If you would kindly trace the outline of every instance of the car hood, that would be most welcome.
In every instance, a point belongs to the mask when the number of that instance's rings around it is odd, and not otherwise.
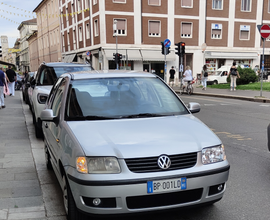
[[[52,86],[36,86],[35,89],[36,91],[37,89],[38,93],[42,93],[50,95],[49,94],[52,88]]]
[[[84,151],[86,156],[114,156],[120,158],[149,157],[164,154],[168,154],[168,155],[194,152],[198,152],[202,150],[202,148],[221,144],[221,142],[217,136],[204,124],[198,119],[192,115],[187,115],[183,116],[175,116],[152,118],[128,119],[93,121],[89,121],[67,122],[70,128]]]

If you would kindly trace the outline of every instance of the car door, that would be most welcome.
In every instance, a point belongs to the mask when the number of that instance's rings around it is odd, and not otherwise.
[[[65,90],[66,84],[66,79],[61,78],[60,77],[54,86],[50,94],[49,99],[46,107],[53,110],[53,115],[57,117],[57,122],[44,122],[43,131],[44,131],[44,135],[47,140],[49,149],[52,156],[53,161],[57,166],[59,150],[61,149],[61,144],[59,140],[60,139],[61,129],[61,124],[58,122],[61,122],[63,116],[59,113],[61,113],[62,98]]]

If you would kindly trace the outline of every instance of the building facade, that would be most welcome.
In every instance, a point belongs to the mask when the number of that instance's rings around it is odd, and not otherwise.
[[[30,20],[24,21],[19,25],[18,29],[20,33],[20,42],[19,61],[19,70],[22,72],[26,71],[30,71],[30,64],[29,49],[29,45],[27,39],[33,32],[37,30],[37,24],[36,19],[32,19]]]
[[[60,38],[59,15],[59,0],[42,0],[39,4],[34,10],[37,16],[37,24],[38,28],[37,37],[37,44],[38,52],[34,47],[32,50],[34,54],[38,54],[38,58],[35,62],[35,70],[37,70],[36,65],[37,62],[39,66],[43,62],[58,62],[62,61],[61,46]]]
[[[213,73],[220,67],[224,65],[231,65],[234,60],[244,67],[253,67],[260,64],[261,56],[263,52],[263,45],[257,25],[270,23],[270,0],[265,0],[148,0],[59,0],[60,41],[63,61],[68,62],[79,62],[90,58],[94,69],[116,69],[113,53],[122,53],[123,57],[119,69],[130,69],[153,72],[164,77],[165,67],[167,73],[172,65],[179,71],[179,58],[174,51],[176,42],[186,42],[186,53],[183,60],[184,66],[190,65],[195,77],[200,73],[203,65],[207,64],[209,72]],[[165,56],[161,54],[161,42],[168,38],[171,43],[170,52],[166,57],[166,67],[165,64]],[[265,56],[266,62],[270,53],[270,42],[266,38],[265,45]]]

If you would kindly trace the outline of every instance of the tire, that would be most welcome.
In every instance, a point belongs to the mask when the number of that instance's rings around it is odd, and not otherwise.
[[[193,87],[190,85],[188,85],[187,92],[188,95],[191,95],[193,92]]]
[[[212,83],[215,85],[219,84],[218,83],[218,81],[216,80]]]
[[[64,174],[62,178],[63,182],[63,198],[64,208],[66,212],[68,220],[77,220],[81,219],[80,214],[77,209],[75,201],[72,195],[72,193],[68,183],[67,179],[65,175]]]
[[[46,166],[48,170],[52,170],[52,165],[50,159],[51,157],[49,153],[48,146],[47,148],[46,143],[44,147],[45,154],[45,158]]]
[[[35,134],[36,138],[41,139],[43,138],[43,134],[42,127],[41,129],[38,125],[38,122],[36,122],[35,116],[33,113],[33,122],[35,130]]]
[[[24,92],[22,92],[23,100],[27,105]]]

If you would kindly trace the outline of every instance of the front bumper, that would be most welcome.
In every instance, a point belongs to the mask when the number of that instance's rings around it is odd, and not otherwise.
[[[163,179],[168,179],[186,177],[187,181],[187,188],[184,190],[170,191],[148,194],[147,191],[147,181],[154,179],[150,178],[127,180],[101,181],[87,181],[78,179],[68,173],[69,183],[78,209],[85,213],[101,215],[114,214],[123,214],[170,209],[190,206],[213,202],[222,198],[226,188],[226,182],[228,179],[230,167],[228,163],[226,166],[213,170],[189,174],[183,175],[163,176]],[[96,206],[93,202],[94,199],[100,199],[101,203]],[[156,179],[162,179],[161,177]]]

